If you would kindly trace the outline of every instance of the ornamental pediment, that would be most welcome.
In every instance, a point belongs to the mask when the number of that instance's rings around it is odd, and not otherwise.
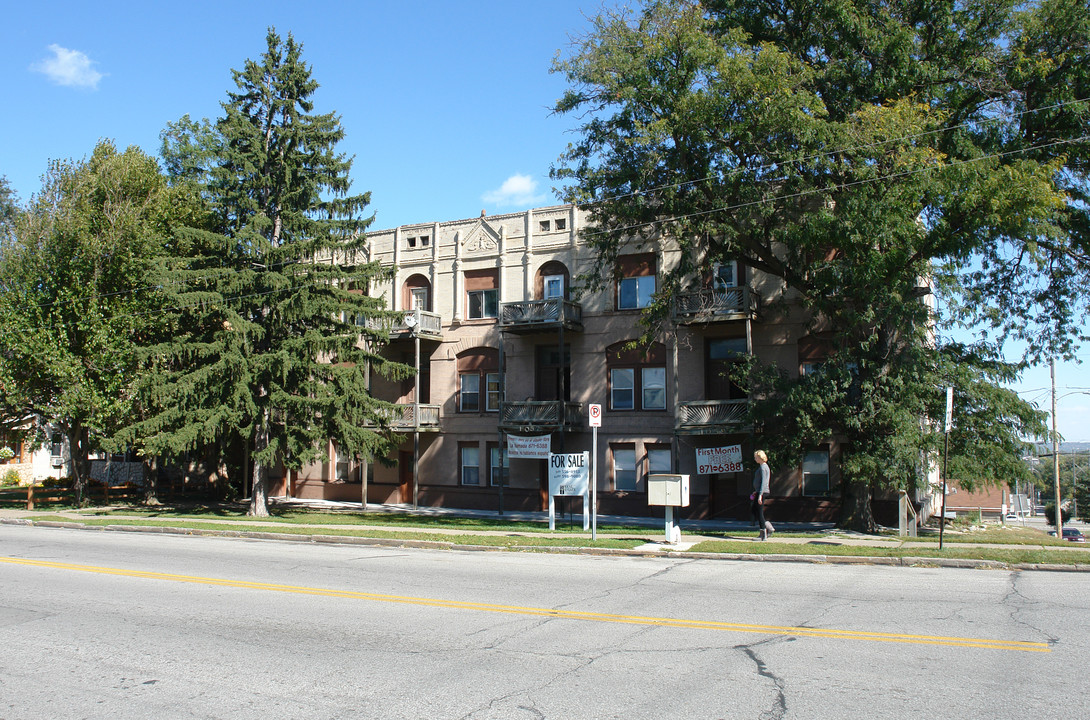
[[[490,226],[486,222],[478,221],[465,235],[465,239],[462,244],[463,248],[466,252],[486,252],[496,250],[499,245],[499,234]]]

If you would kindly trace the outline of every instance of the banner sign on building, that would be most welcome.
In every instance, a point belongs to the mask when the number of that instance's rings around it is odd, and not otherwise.
[[[535,436],[529,437],[523,436],[507,435],[508,458],[535,459],[549,459],[551,450],[551,435]]]
[[[589,486],[590,462],[588,452],[549,455],[549,488],[550,496],[582,496],[587,494]]]
[[[739,472],[743,471],[741,445],[733,445],[713,448],[696,448],[697,474],[709,474]]]

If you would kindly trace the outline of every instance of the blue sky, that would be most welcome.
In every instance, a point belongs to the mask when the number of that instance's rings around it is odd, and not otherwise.
[[[42,1],[8,4],[0,32],[0,65],[8,79],[7,106],[0,116],[0,169],[24,202],[40,189],[40,179],[51,159],[86,157],[101,137],[157,155],[160,130],[182,116],[216,118],[232,84],[230,71],[264,51],[266,29],[273,25],[283,36],[290,32],[304,44],[304,55],[321,87],[315,96],[316,112],[339,112],[347,136],[340,149],[354,158],[354,190],[371,190],[376,229],[513,211],[558,202],[547,173],[569,141],[575,118],[551,116],[549,108],[564,90],[563,78],[549,72],[554,55],[585,30],[602,0],[550,0],[546,2],[357,2],[317,4],[275,1],[152,3]],[[1059,427],[1066,440],[1090,442],[1090,378],[1085,366],[1065,363],[1058,365]],[[1028,372],[1018,387],[1025,397],[1049,408],[1048,366]],[[1080,354],[1090,360],[1090,347]]]

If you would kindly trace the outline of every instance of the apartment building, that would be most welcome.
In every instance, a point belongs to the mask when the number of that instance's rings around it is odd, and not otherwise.
[[[368,234],[370,258],[394,270],[392,281],[371,290],[404,315],[384,352],[420,370],[415,379],[397,384],[374,375],[371,392],[402,407],[394,422],[404,439],[397,456],[364,463],[340,456],[331,442],[327,462],[291,474],[286,491],[297,497],[371,502],[486,509],[546,509],[548,473],[546,460],[507,458],[508,436],[550,436],[552,452],[591,451],[588,405],[603,406],[597,445],[597,489],[601,514],[654,515],[647,503],[646,482],[650,473],[675,472],[691,475],[691,503],[681,517],[747,517],[754,451],[762,442],[741,420],[747,397],[724,374],[731,364],[750,352],[792,374],[804,373],[827,352],[819,339],[807,336],[806,319],[791,309],[768,312],[784,291],[782,283],[734,263],[709,266],[676,299],[671,320],[650,346],[632,344],[643,333],[639,314],[653,299],[661,272],[677,266],[678,250],[667,241],[635,242],[618,256],[617,275],[603,291],[583,292],[577,278],[591,270],[594,258],[584,239],[584,214],[574,205],[561,205],[502,215],[405,226]],[[782,509],[798,519],[834,519],[836,511],[838,444],[832,441],[807,453],[799,467],[774,468],[772,492]],[[743,471],[697,475],[696,449],[742,445]],[[580,498],[559,510],[582,512]]]

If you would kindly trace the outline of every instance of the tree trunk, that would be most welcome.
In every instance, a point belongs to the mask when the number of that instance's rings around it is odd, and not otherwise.
[[[253,474],[251,502],[247,515],[258,517],[268,517],[267,486],[267,463],[260,459],[263,455],[263,451],[267,449],[269,441],[268,419],[265,411],[255,430],[253,446]]]
[[[143,464],[144,477],[145,497],[144,501],[146,505],[157,506],[161,504],[157,497],[158,461],[156,457],[146,458]]]
[[[86,487],[89,474],[88,449],[88,433],[81,423],[75,422],[68,426],[68,438],[72,464],[72,488],[75,492],[76,504],[81,507],[86,500],[85,495]]]
[[[838,523],[840,528],[866,533],[874,533],[878,529],[874,520],[871,503],[871,490],[868,482],[853,482],[843,484],[840,522]]]

